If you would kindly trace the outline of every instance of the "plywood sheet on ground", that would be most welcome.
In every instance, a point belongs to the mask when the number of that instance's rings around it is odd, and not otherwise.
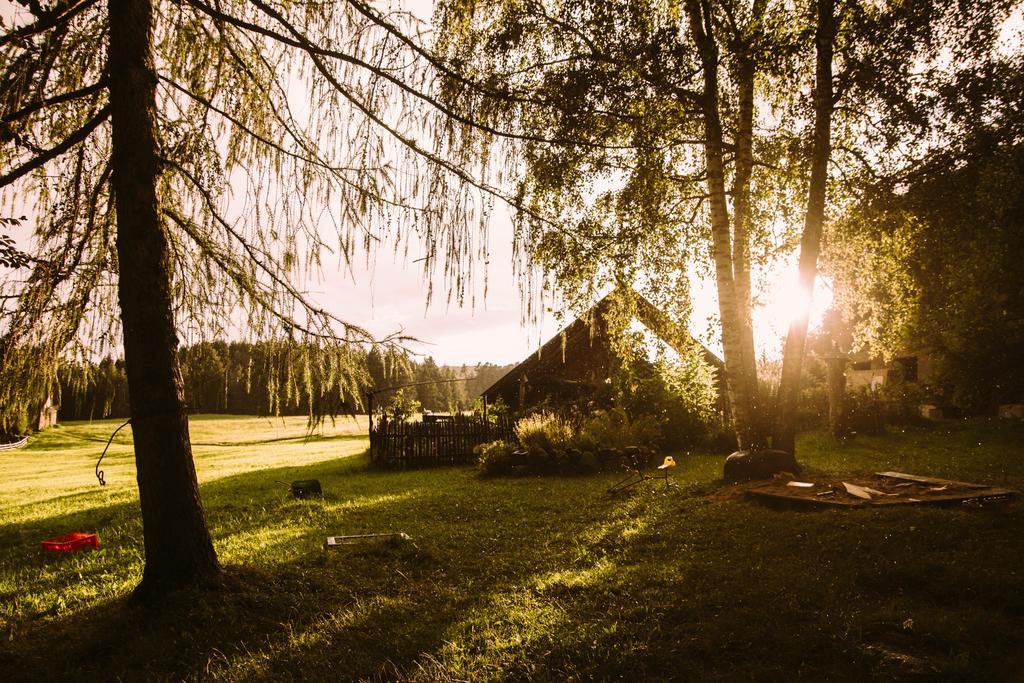
[[[1016,490],[895,472],[882,472],[841,478],[818,475],[801,477],[795,480],[777,479],[751,484],[746,491],[747,495],[766,501],[791,503],[801,505],[836,507],[853,507],[931,504],[936,505],[950,505],[973,501],[978,503],[1004,501],[1019,495]]]

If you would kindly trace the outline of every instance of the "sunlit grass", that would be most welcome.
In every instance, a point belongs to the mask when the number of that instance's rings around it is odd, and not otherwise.
[[[605,495],[616,474],[581,477],[479,478],[471,467],[385,473],[368,469],[362,425],[342,424],[308,440],[303,419],[199,418],[191,426],[203,498],[218,554],[230,571],[220,592],[185,594],[154,614],[124,605],[142,571],[142,543],[128,433],[120,434],[106,488],[90,480],[95,460],[117,422],[70,424],[42,435],[28,449],[0,455],[4,471],[18,474],[0,485],[0,680],[45,678],[166,679],[201,676],[222,680],[349,679],[496,680],[771,678],[853,679],[903,677],[910,670],[885,652],[903,653],[919,662],[925,674],[945,678],[1008,679],[1022,670],[1024,645],[1024,518],[1019,504],[1003,510],[918,509],[808,512],[773,510],[725,494],[718,486],[722,457],[678,453],[674,490],[657,484],[623,499]],[[980,422],[948,424],[837,444],[820,434],[801,441],[802,460],[811,467],[836,472],[899,469],[1024,488],[1024,427]],[[39,540],[69,530],[98,531],[102,550],[64,558],[41,554]],[[406,531],[415,544],[372,541],[325,551],[326,535]],[[321,500],[293,500],[276,480],[320,478],[327,495]]]
[[[0,514],[10,522],[28,521],[94,505],[104,506],[133,500],[137,496],[131,426],[126,426],[114,438],[100,466],[108,485],[99,487],[94,466],[111,435],[122,424],[121,420],[100,420],[89,422],[66,422],[33,437],[24,449],[0,456],[4,474],[0,481]],[[310,435],[303,417],[263,418],[224,416],[194,416],[191,421],[190,432],[200,483],[251,471],[256,463],[263,468],[308,464],[362,452],[365,448],[366,417],[340,418],[332,425],[329,421]]]

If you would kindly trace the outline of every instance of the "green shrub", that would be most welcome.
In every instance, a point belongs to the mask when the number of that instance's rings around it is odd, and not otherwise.
[[[738,446],[736,432],[722,425],[716,425],[709,428],[702,444],[702,447],[711,452],[717,454],[729,454],[736,451]]]
[[[882,403],[885,419],[888,424],[902,425],[919,423],[923,421],[920,412],[920,405],[927,403],[946,403],[941,400],[927,387],[915,383],[895,382],[881,386],[875,393],[876,398]]]
[[[659,427],[661,445],[667,448],[678,449],[697,447],[703,442],[716,418],[716,395],[713,386],[713,377],[708,367],[699,361],[689,360],[672,361],[663,358],[653,363],[643,358],[637,358],[621,366],[614,375],[612,385],[613,394],[611,403],[633,416],[651,415]]]
[[[866,390],[858,390],[847,394],[846,399],[846,426],[851,433],[874,434],[884,433],[886,418],[885,404],[871,392]]]
[[[514,446],[504,441],[499,440],[478,445],[472,450],[478,457],[478,463],[483,473],[490,475],[508,474],[516,463],[513,457]]]
[[[623,407],[605,410],[599,410],[584,418],[571,414],[542,411],[521,419],[516,427],[517,445],[499,441],[480,445],[474,449],[483,474],[494,475],[515,473],[526,474],[576,474],[592,472],[604,467],[617,468],[621,467],[621,457],[604,460],[609,449],[623,449],[630,446],[641,446],[656,448],[661,438],[660,419],[646,414],[632,419]],[[645,458],[650,456],[651,450],[644,449]]]
[[[661,440],[661,421],[652,415],[643,415],[632,420],[623,408],[613,408],[606,410],[598,410],[582,421],[577,446],[585,450],[595,450],[601,448],[624,448],[628,446],[656,446]]]
[[[577,429],[576,421],[565,415],[552,412],[543,411],[523,418],[518,422],[515,429],[517,438],[523,447],[532,450],[540,449],[548,452],[565,449],[573,445]]]
[[[824,428],[828,426],[829,418],[829,403],[827,386],[822,383],[809,386],[802,390],[796,416],[798,429],[804,430]]]

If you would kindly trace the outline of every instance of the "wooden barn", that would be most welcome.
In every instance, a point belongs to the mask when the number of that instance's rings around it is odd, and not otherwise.
[[[614,354],[609,337],[606,315],[612,305],[613,297],[609,294],[480,394],[490,405],[500,400],[514,410],[522,410],[549,400],[560,402],[585,400],[607,383],[614,365]],[[632,292],[636,319],[650,332],[681,354],[687,353],[687,346],[697,343],[687,331],[674,323],[669,317],[639,294]],[[698,342],[703,360],[711,367],[715,378],[719,409],[722,415],[727,414],[723,361]]]

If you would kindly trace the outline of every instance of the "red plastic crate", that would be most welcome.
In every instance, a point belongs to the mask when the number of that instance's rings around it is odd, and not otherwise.
[[[95,549],[99,547],[98,535],[79,532],[74,532],[45,540],[41,542],[42,549],[49,552],[56,553],[75,553],[84,550]]]

